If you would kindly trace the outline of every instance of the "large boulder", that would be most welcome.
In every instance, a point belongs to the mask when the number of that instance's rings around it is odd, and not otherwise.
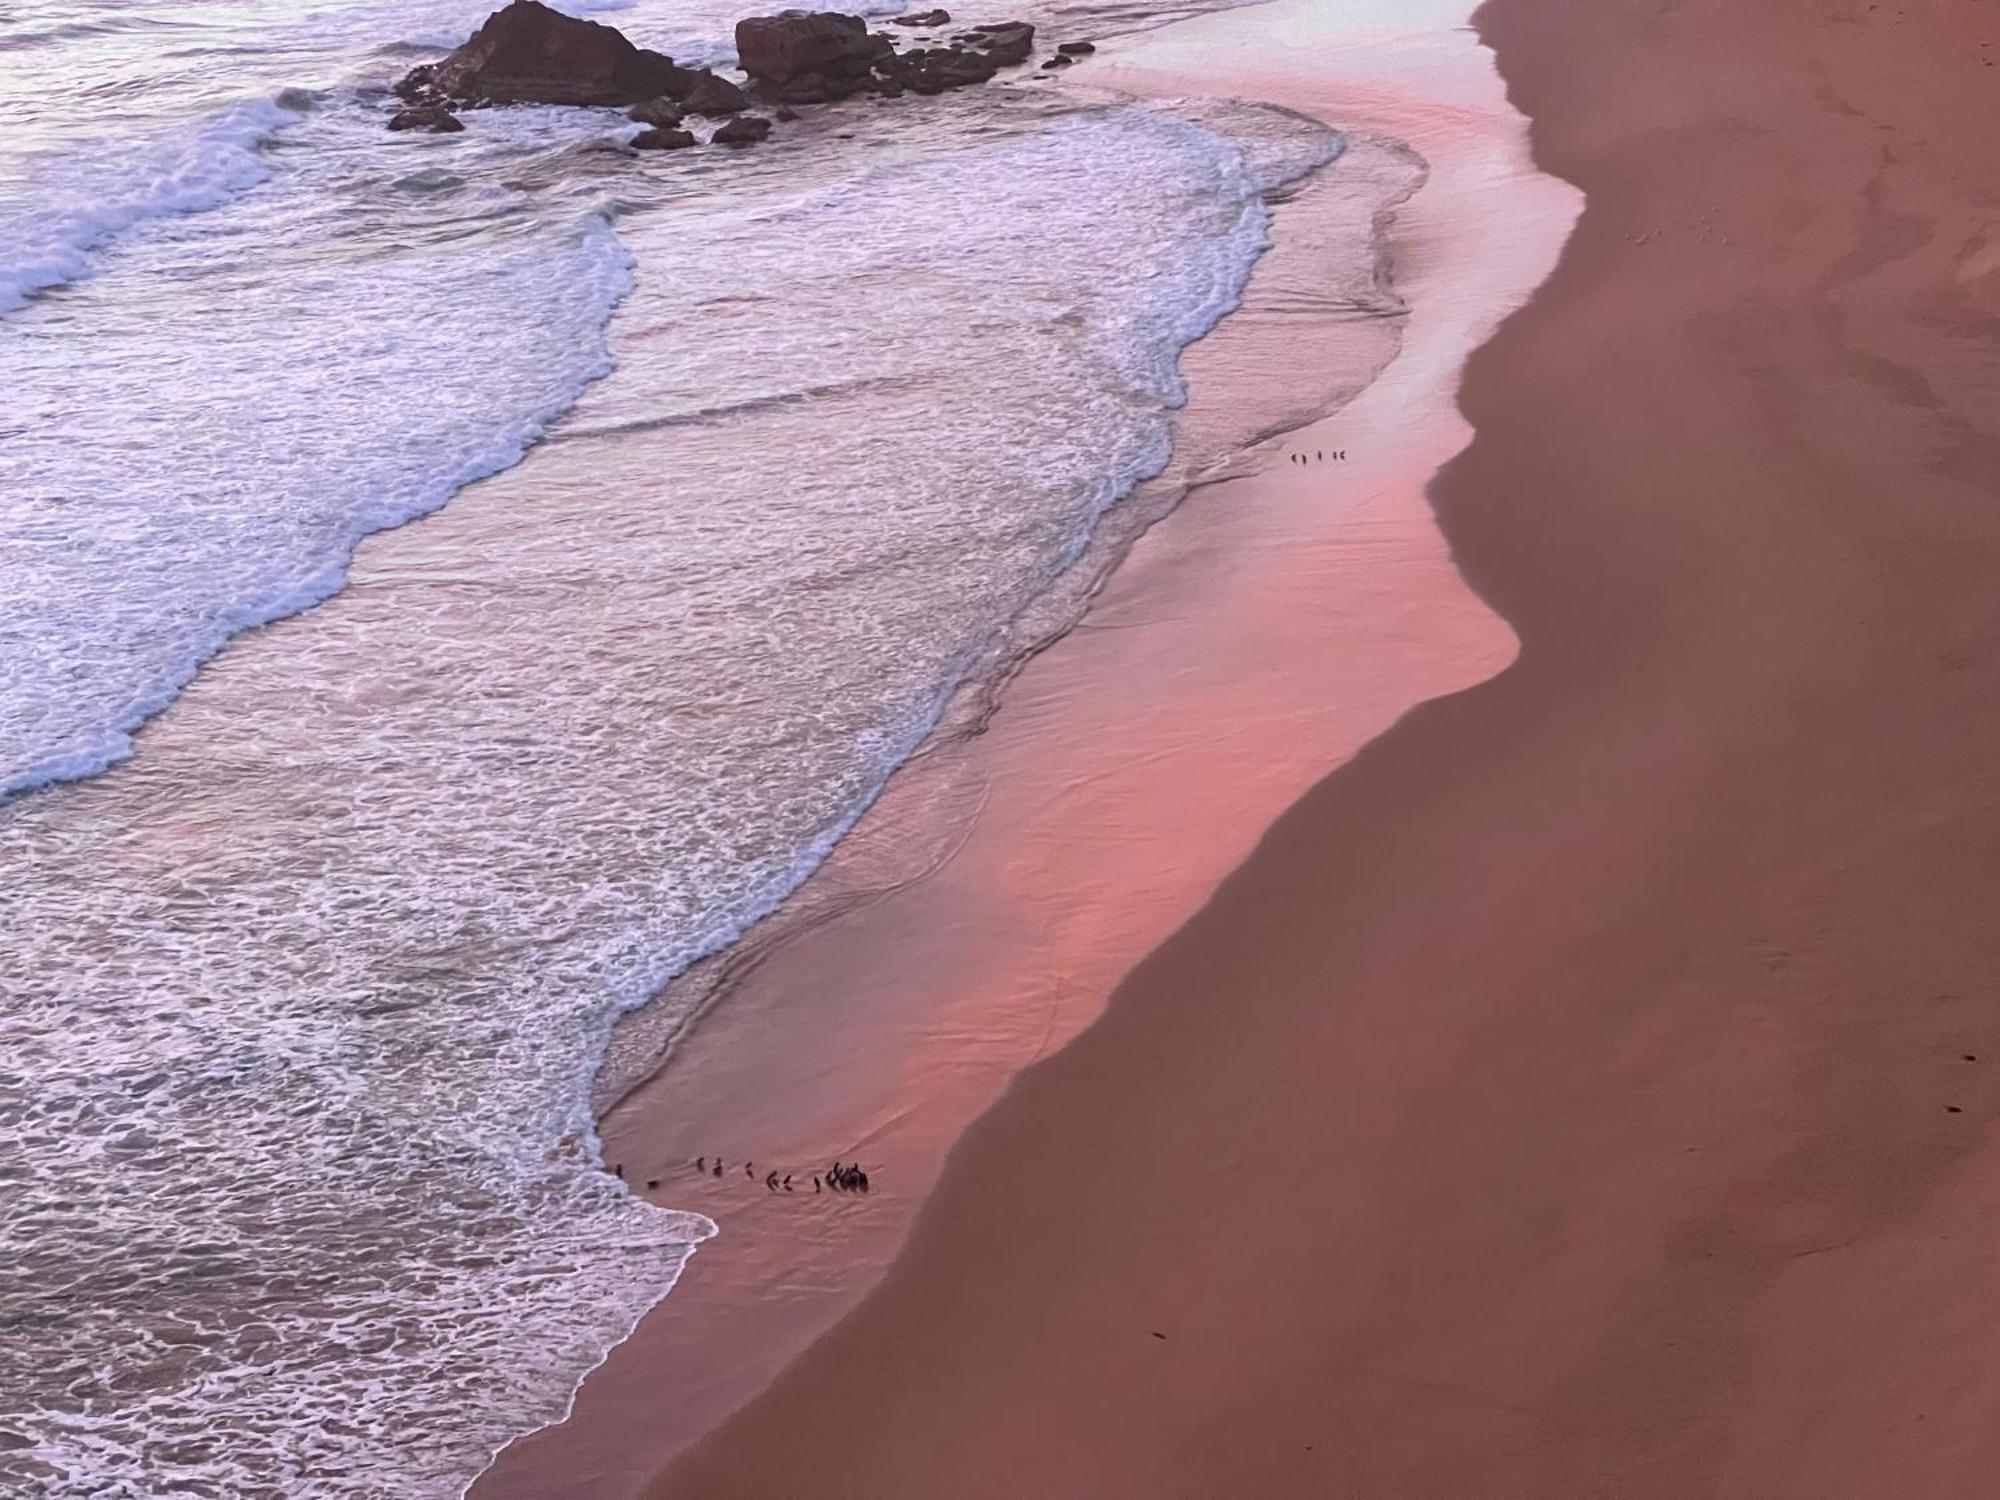
[[[735,37],[740,67],[754,82],[774,90],[805,74],[833,80],[864,77],[877,61],[894,50],[888,39],[870,34],[861,18],[839,13],[789,10],[776,15],[744,18],[736,24]]]
[[[632,105],[671,92],[677,70],[666,56],[639,48],[612,27],[564,15],[535,0],[516,0],[491,15],[471,39],[434,67],[416,70],[404,84],[414,92],[460,102],[620,106]]]

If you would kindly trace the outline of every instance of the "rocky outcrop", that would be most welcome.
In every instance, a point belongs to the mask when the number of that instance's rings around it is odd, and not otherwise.
[[[848,96],[865,88],[876,65],[894,54],[893,43],[885,37],[869,33],[861,18],[834,12],[808,12],[791,10],[776,15],[746,18],[736,23],[735,34],[739,63],[760,95],[793,103],[816,102]]]
[[[764,141],[772,131],[771,120],[755,115],[740,115],[724,124],[711,138],[711,144],[735,147],[745,147]]]
[[[999,65],[982,52],[963,51],[953,47],[912,49],[884,62],[878,69],[884,80],[893,86],[923,95],[933,95],[952,89],[984,83],[996,75]]]
[[[416,105],[397,112],[390,120],[388,128],[393,131],[425,131],[431,133],[458,133],[465,129],[463,123],[446,108],[440,105]]]
[[[398,93],[413,102],[468,105],[521,103],[617,106],[632,105],[670,92],[676,70],[669,57],[639,48],[612,27],[564,15],[534,0],[516,0],[491,15],[473,37],[438,64],[417,68],[398,86]]]
[[[867,92],[892,99],[906,92],[931,95],[989,81],[1003,68],[1025,63],[1034,50],[1035,27],[1018,21],[983,24],[937,44],[898,51],[894,38],[869,31],[861,18],[841,13],[794,10],[739,20],[734,33],[748,90],[709,70],[682,68],[664,55],[638,48],[614,28],[562,14],[535,0],[516,0],[491,15],[471,39],[440,62],[413,69],[394,89],[407,106],[390,121],[394,130],[462,130],[452,108],[522,103],[629,107],[630,119],[647,127],[632,142],[641,149],[677,149],[693,142],[682,126],[684,115],[737,116],[712,137],[724,145],[752,145],[770,134],[770,118],[741,117],[754,98],[777,107],[778,119],[795,118],[790,106],[831,102]],[[1065,43],[1042,67],[1055,70],[1094,50],[1092,43]],[[898,19],[896,25],[935,26],[950,22],[949,12],[935,10]]]

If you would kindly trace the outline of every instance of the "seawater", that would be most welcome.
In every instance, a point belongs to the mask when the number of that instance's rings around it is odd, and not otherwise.
[[[615,149],[635,128],[612,112],[527,110],[475,115],[463,137],[386,136],[386,82],[477,24],[479,6],[307,8],[274,0],[86,6],[33,2],[0,24],[0,1082],[0,1489],[52,1496],[428,1496],[457,1494],[505,1441],[560,1416],[578,1380],[668,1288],[709,1222],[642,1202],[600,1169],[586,1094],[613,1020],[780,902],[861,811],[1003,629],[1065,570],[1108,507],[1167,460],[1180,349],[1230,309],[1267,234],[1264,194],[1338,150],[1320,129],[1260,110],[1091,104],[1030,84],[816,113],[759,151],[632,158]],[[727,56],[723,11],[639,0],[612,19],[683,58]],[[1074,10],[1069,25],[1138,24],[1158,16]]]

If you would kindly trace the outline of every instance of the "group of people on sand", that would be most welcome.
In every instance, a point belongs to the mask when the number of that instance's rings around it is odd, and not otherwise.
[[[826,1182],[835,1191],[855,1191],[866,1193],[869,1188],[869,1180],[865,1171],[855,1164],[842,1164],[836,1160],[826,1174]]]
[[[812,1180],[814,1193],[828,1191],[855,1191],[866,1193],[869,1189],[868,1174],[856,1164],[843,1164],[836,1160],[824,1175],[814,1174]],[[763,1180],[768,1191],[795,1192],[792,1174],[781,1174],[774,1170],[766,1173]],[[724,1163],[719,1156],[712,1161],[705,1156],[699,1156],[694,1163],[697,1173],[720,1178],[724,1173]],[[743,1169],[746,1177],[755,1180],[754,1163],[745,1161]],[[615,1170],[621,1179],[624,1175],[621,1163]],[[647,1183],[649,1188],[659,1186],[655,1178]]]

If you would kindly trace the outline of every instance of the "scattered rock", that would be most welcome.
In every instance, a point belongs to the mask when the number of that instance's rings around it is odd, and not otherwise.
[[[995,76],[1000,65],[985,52],[962,51],[954,47],[928,49],[912,49],[877,63],[878,89],[886,94],[891,88],[904,89],[923,95],[934,95],[951,88],[965,87],[988,81]]]
[[[870,32],[860,16],[796,10],[742,19],[736,26],[736,43],[748,90],[709,70],[679,67],[667,56],[637,47],[612,27],[563,14],[536,0],[515,0],[490,15],[473,37],[441,61],[413,68],[394,88],[406,106],[390,120],[392,130],[462,131],[453,109],[518,103],[627,107],[631,120],[646,127],[630,143],[640,150],[682,149],[696,142],[683,116],[733,116],[710,139],[725,146],[749,146],[770,136],[772,119],[743,113],[755,97],[775,106],[778,120],[797,119],[793,106],[837,101],[868,92],[890,100],[908,92],[926,96],[990,81],[1000,69],[1025,62],[1033,51],[1035,27],[1020,21],[980,24],[942,45],[898,51],[891,36]],[[1054,71],[1095,50],[1089,42],[1064,43],[1042,66]],[[951,23],[949,11],[936,9],[894,19],[900,27],[936,27]]]
[[[746,94],[735,84],[703,69],[702,75],[681,99],[687,112],[705,116],[717,116],[733,114],[746,109],[750,102]]]
[[[684,111],[672,100],[663,96],[640,104],[630,111],[628,119],[664,130],[669,130],[681,125]]]
[[[415,105],[399,111],[390,119],[388,128],[393,131],[425,131],[429,133],[458,133],[465,129],[463,123],[448,109],[441,105]]]
[[[516,0],[491,15],[474,36],[440,63],[415,69],[397,89],[406,98],[434,102],[630,106],[668,92],[674,69],[670,58],[637,47],[612,27],[568,16],[533,0]]]
[[[774,112],[773,118],[780,122],[789,122],[796,121],[799,117],[796,111],[787,106],[780,105]]]
[[[735,147],[746,147],[763,141],[771,134],[772,122],[764,117],[753,115],[740,115],[726,122],[711,138],[711,144]]]

